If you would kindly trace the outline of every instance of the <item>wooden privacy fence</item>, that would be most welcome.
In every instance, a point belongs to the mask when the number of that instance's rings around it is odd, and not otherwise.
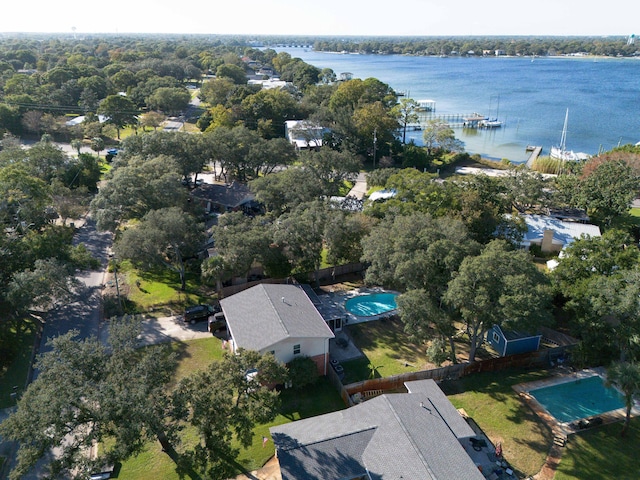
[[[350,384],[344,387],[349,396],[358,393],[367,396],[364,392],[373,391],[390,391],[404,388],[404,383],[410,381],[429,379],[438,381],[462,376],[466,364],[457,364],[439,368],[414,372],[410,372],[383,378],[370,379]]]
[[[283,279],[266,278],[255,281],[246,282],[239,280],[243,283],[240,283],[224,287],[218,291],[218,298],[224,298],[252,287],[260,283],[274,284],[297,283],[293,277]],[[348,264],[325,268],[318,271],[318,277],[319,281],[333,280],[340,276],[363,271],[364,267],[362,263],[352,263]],[[316,271],[295,276],[309,283],[315,282],[316,276]]]
[[[267,278],[259,280],[248,282],[230,286],[224,287],[218,291],[218,298],[225,298],[234,294],[238,293],[254,286],[261,283],[268,284],[280,284],[291,283],[290,279],[278,279]]]
[[[362,272],[365,266],[361,263],[351,263],[349,264],[341,265],[320,269],[317,273],[319,281],[333,280],[337,277],[348,274]],[[310,272],[302,276],[307,277],[307,281],[311,282],[316,280],[316,272]]]
[[[497,371],[513,368],[542,368],[550,365],[550,360],[566,353],[566,347],[556,347],[535,352],[488,359],[471,363],[456,364],[429,370],[410,372],[393,376],[366,380],[338,387],[342,397],[345,401],[345,394],[350,398],[344,402],[349,406],[353,405],[353,396],[357,394],[361,398],[370,398],[374,391],[376,394],[398,390],[406,388],[403,383],[416,380],[431,379],[438,381],[456,379],[475,373]]]

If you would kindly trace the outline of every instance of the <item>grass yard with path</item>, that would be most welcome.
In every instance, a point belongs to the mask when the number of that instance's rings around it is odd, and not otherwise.
[[[180,281],[178,273],[167,270],[162,270],[151,272],[142,272],[133,267],[130,262],[124,261],[119,263],[117,274],[121,299],[127,313],[134,313],[143,314],[151,312],[168,316],[183,314],[185,307],[202,303],[211,304],[217,297],[212,290],[202,286],[200,277],[188,273],[185,291],[180,290]],[[103,295],[105,302],[105,317],[117,314],[117,292],[114,272],[111,268],[105,282],[106,286]]]

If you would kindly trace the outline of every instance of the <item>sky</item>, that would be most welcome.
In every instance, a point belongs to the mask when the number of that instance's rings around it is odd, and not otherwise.
[[[640,33],[640,0],[489,0],[405,0],[401,1],[383,0],[206,0],[183,3],[176,0],[109,0],[101,2],[88,2],[84,0],[31,0],[27,2],[12,1],[3,6],[0,18],[0,32],[102,33],[171,33],[200,34],[371,36],[416,36],[533,35],[576,36],[626,36]]]

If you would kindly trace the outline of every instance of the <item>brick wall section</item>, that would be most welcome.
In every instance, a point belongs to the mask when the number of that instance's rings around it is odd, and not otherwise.
[[[329,357],[328,353],[327,355],[318,355],[313,357],[309,357],[314,361],[318,370],[318,372],[320,376],[324,376],[326,371],[327,373],[329,368],[328,362],[329,358]]]

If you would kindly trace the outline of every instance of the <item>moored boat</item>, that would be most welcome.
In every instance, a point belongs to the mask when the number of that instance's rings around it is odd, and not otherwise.
[[[502,127],[503,124],[504,123],[496,118],[492,119],[486,118],[478,123],[478,127],[481,128],[488,128],[486,129],[498,128]]]
[[[580,152],[575,152],[571,150],[566,150],[566,140],[568,121],[568,115],[569,111],[567,107],[564,124],[563,128],[560,143],[558,146],[552,146],[550,150],[550,157],[556,159],[563,161],[575,161],[586,160],[590,156],[588,154]]]

